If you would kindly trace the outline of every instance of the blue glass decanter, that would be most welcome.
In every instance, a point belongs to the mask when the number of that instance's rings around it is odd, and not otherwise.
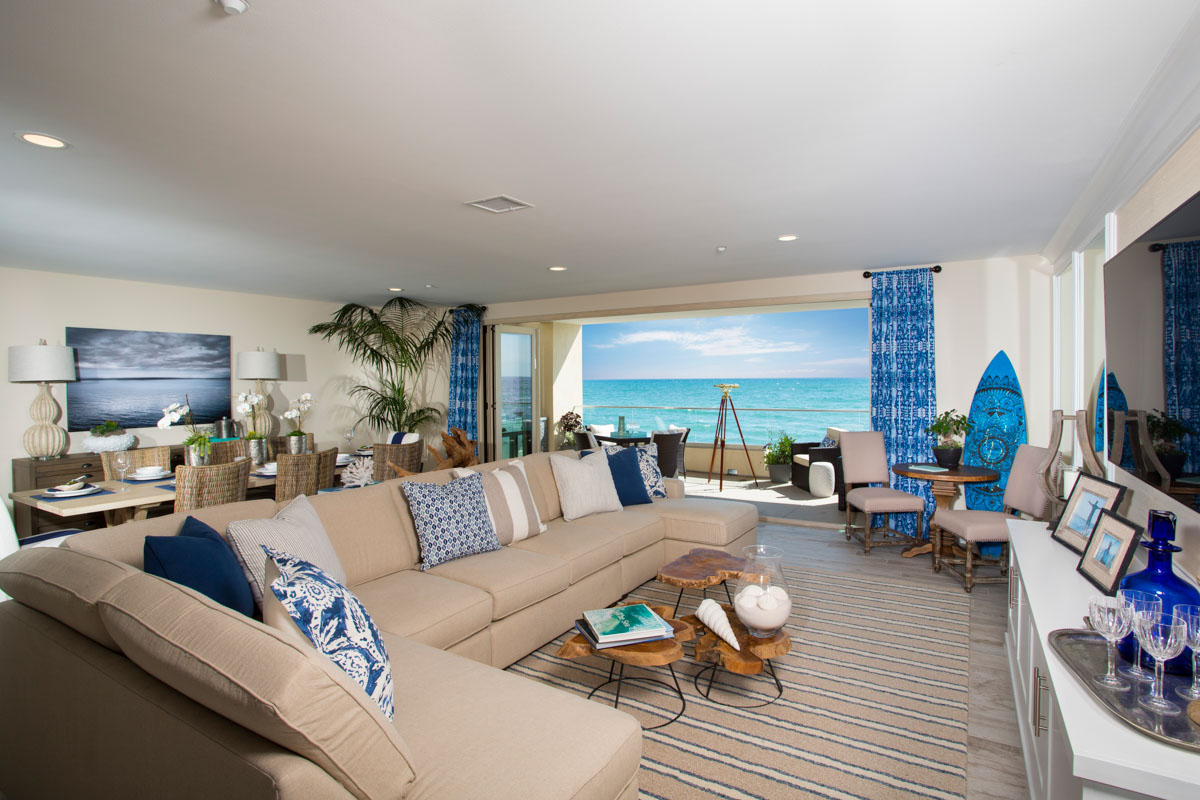
[[[1125,576],[1121,582],[1120,588],[1151,592],[1162,598],[1163,617],[1169,619],[1175,606],[1179,604],[1200,605],[1200,590],[1174,573],[1172,563],[1173,553],[1181,551],[1181,547],[1171,544],[1176,534],[1176,516],[1171,512],[1150,510],[1147,526],[1150,541],[1142,541],[1140,545],[1148,550],[1148,563],[1144,570]],[[1165,661],[1165,671],[1176,674],[1191,674],[1191,650],[1187,647],[1178,657]],[[1120,655],[1127,661],[1133,661],[1138,647],[1132,633],[1119,644]],[[1153,671],[1154,661],[1143,651],[1141,664],[1145,668]]]

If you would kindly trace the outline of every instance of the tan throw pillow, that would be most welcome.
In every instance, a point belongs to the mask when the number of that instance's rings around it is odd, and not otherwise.
[[[623,510],[613,479],[606,454],[600,450],[577,460],[559,455],[551,455],[550,460],[562,507],[564,520],[568,521],[601,512]]]
[[[414,777],[413,761],[406,743],[359,686],[310,646],[295,643],[276,631],[180,585],[143,573],[131,577],[108,592],[98,603],[101,620],[127,657],[148,673],[197,702],[273,742],[315,762],[360,800],[403,797]]]
[[[262,609],[265,583],[263,545],[295,555],[318,566],[344,585],[347,581],[346,573],[315,510],[304,495],[297,497],[271,519],[254,519],[229,522],[227,538],[249,581],[257,609]]]
[[[546,527],[542,522],[522,462],[513,461],[494,470],[480,472],[489,516],[501,545],[507,545],[545,532]],[[457,468],[451,471],[456,479],[472,474],[476,470]]]

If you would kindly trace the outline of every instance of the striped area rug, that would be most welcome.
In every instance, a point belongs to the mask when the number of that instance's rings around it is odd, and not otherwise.
[[[686,714],[673,724],[644,734],[639,796],[656,800],[689,800],[693,798],[931,798],[945,800],[965,797],[966,773],[969,599],[963,592],[899,579],[884,581],[792,566],[785,568],[796,597],[788,628],[794,644],[791,653],[773,662],[785,692],[774,704],[754,709],[727,708],[704,698],[692,683],[700,666],[691,659],[691,645],[685,645],[686,657],[675,665],[687,702]],[[554,655],[566,634],[511,666],[510,671],[583,696],[608,678],[609,662],[599,657],[567,662]],[[679,709],[672,691],[654,684],[626,684],[620,705],[646,726],[662,723]],[[750,677],[726,676],[728,691],[715,687],[711,696],[746,706],[761,702],[776,694],[769,674]],[[673,606],[678,590],[651,580],[633,592],[630,598]],[[671,681],[665,667],[644,671],[626,667],[626,677],[649,675]],[[696,593],[687,593],[680,614],[695,607]],[[612,692],[598,692],[594,701],[612,703]],[[713,596],[724,601],[724,591],[717,587]]]

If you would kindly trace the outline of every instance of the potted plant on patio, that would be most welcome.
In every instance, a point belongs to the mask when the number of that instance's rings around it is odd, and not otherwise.
[[[937,464],[948,469],[952,469],[958,466],[961,460],[963,445],[963,438],[972,426],[965,415],[959,414],[955,408],[942,413],[936,417],[933,423],[924,429],[926,433],[935,434],[938,438],[938,444],[932,448]]]
[[[781,431],[764,446],[764,460],[772,483],[786,483],[790,481],[791,471],[793,437]]]
[[[1147,414],[1147,426],[1152,441],[1152,445],[1156,455],[1173,480],[1178,479],[1183,472],[1187,454],[1180,448],[1179,443],[1184,436],[1195,432],[1181,420],[1156,409],[1155,412]]]

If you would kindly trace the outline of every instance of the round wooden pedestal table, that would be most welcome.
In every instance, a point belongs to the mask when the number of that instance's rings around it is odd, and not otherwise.
[[[655,683],[674,690],[681,703],[679,711],[666,722],[643,729],[652,730],[664,727],[679,719],[686,709],[686,701],[672,665],[684,657],[684,652],[681,643],[694,640],[694,627],[685,620],[674,620],[670,609],[664,606],[650,605],[651,609],[671,625],[674,630],[673,638],[600,649],[594,649],[581,634],[576,633],[566,639],[556,654],[561,658],[574,660],[590,656],[599,656],[611,660],[608,680],[593,689],[587,696],[590,700],[595,694],[611,684],[616,683],[614,709],[619,705],[623,683],[628,682]],[[673,686],[660,679],[642,677],[624,678],[625,665],[645,668],[666,666],[672,678]]]
[[[998,471],[986,468],[960,465],[952,469],[944,470],[935,464],[921,463],[898,463],[892,467],[892,472],[900,476],[921,480],[930,481],[937,508],[949,510],[958,494],[960,484],[971,483],[985,483],[998,480],[1000,476]],[[902,557],[907,558],[932,552],[932,543],[927,541],[921,544],[912,546],[901,553]],[[953,557],[953,537],[945,537],[942,542],[942,556]]]
[[[728,600],[733,603],[726,581],[740,579],[745,560],[722,550],[703,548],[695,548],[687,554],[676,559],[659,569],[657,580],[668,585],[678,587],[680,591],[672,615],[677,614],[685,589],[701,589],[706,598],[706,589],[719,583],[724,584]]]
[[[695,645],[695,659],[699,662],[709,664],[696,674],[694,682],[697,691],[701,692],[700,683],[703,676],[708,673],[708,685],[702,692],[706,698],[720,705],[739,708],[756,708],[772,704],[782,696],[783,689],[770,660],[789,653],[793,642],[783,628],[767,639],[752,636],[734,612],[732,605],[722,604],[741,650],[737,650],[704,626],[695,615],[685,616],[682,621],[703,631]],[[777,694],[765,702],[747,705],[739,705],[712,698],[710,694],[720,668],[735,675],[758,675],[765,669],[769,672],[776,686]]]

